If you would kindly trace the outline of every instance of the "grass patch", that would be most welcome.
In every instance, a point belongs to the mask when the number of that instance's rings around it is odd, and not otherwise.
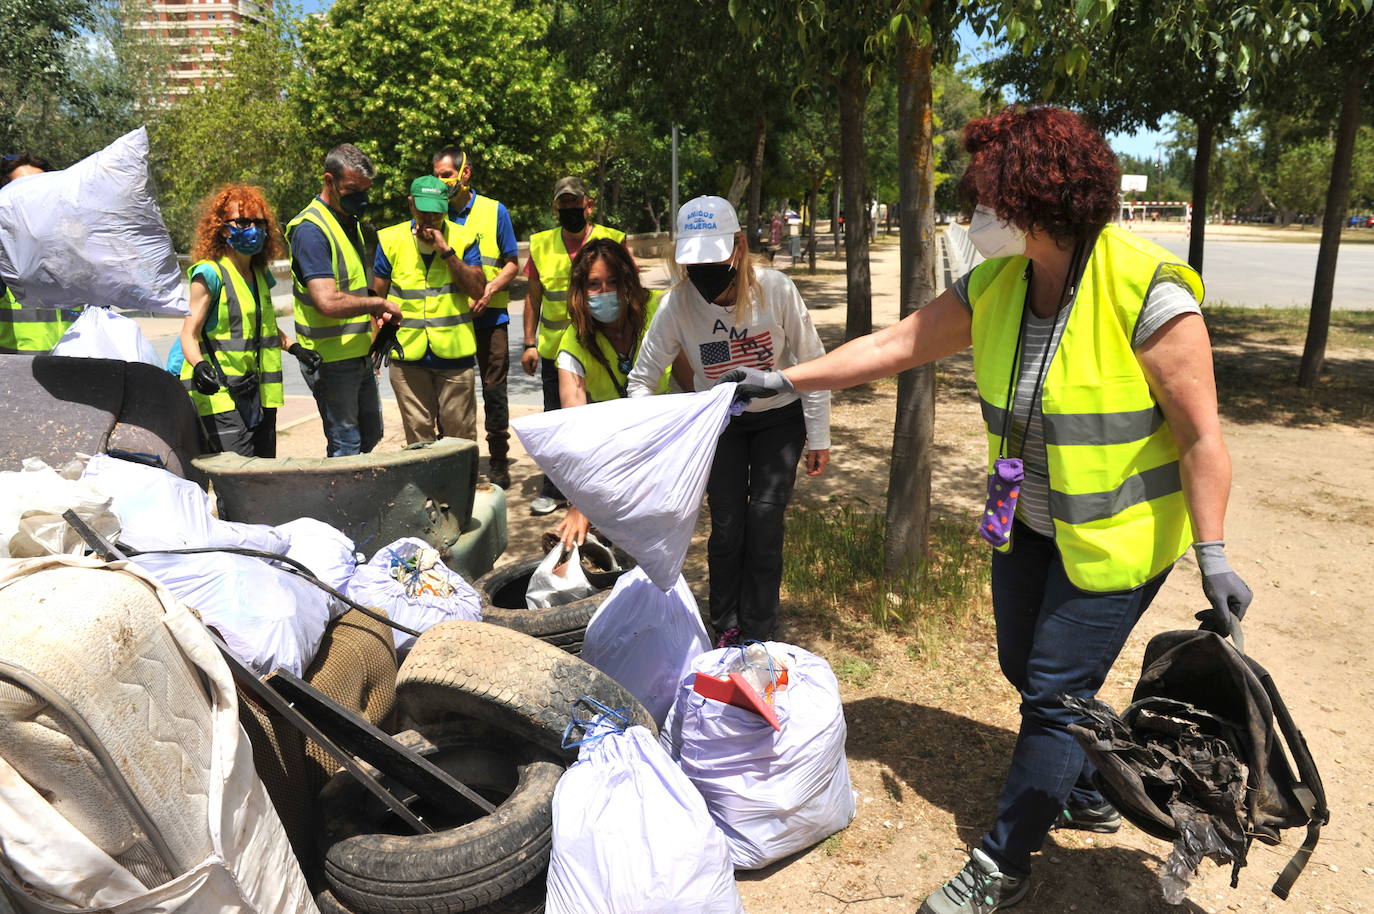
[[[860,658],[844,653],[830,659],[830,665],[838,680],[857,688],[864,688],[870,683],[875,671],[873,664]]]
[[[833,856],[841,850],[843,840],[842,833],[837,833],[830,836],[823,841],[820,846],[822,852],[828,856]]]
[[[1305,341],[1310,315],[1310,308],[1251,308],[1209,303],[1203,309],[1209,332],[1218,341],[1245,340],[1269,344],[1287,344],[1301,346]],[[1331,313],[1328,346],[1334,348],[1349,348],[1374,352],[1374,311],[1335,310]]]
[[[908,652],[931,658],[950,632],[962,626],[985,601],[989,550],[968,521],[933,517],[926,560],[913,572],[889,580],[883,568],[885,518],[863,502],[836,499],[822,507],[793,506],[789,511],[784,559],[783,586],[792,605],[826,629],[831,639],[871,626],[912,637]]]

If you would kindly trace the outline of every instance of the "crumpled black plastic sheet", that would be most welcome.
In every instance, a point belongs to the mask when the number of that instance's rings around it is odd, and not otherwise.
[[[1104,701],[1063,697],[1064,705],[1082,716],[1081,726],[1092,734],[1094,751],[1114,754],[1141,778],[1147,793],[1170,815],[1179,834],[1159,876],[1165,902],[1180,905],[1202,859],[1209,858],[1219,865],[1232,863],[1232,887],[1236,886],[1239,869],[1244,866],[1249,842],[1244,831],[1246,769],[1236,749],[1234,724],[1188,704],[1167,699],[1150,699],[1129,708],[1129,725]]]

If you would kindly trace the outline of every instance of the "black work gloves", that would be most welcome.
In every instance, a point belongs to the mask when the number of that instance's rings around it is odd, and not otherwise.
[[[202,360],[193,367],[192,381],[194,387],[198,393],[208,396],[219,392],[226,382],[223,376],[217,368],[207,360]]]
[[[307,349],[298,342],[294,342],[286,351],[294,356],[307,371],[313,372],[318,370],[323,361],[322,357],[314,350]]]

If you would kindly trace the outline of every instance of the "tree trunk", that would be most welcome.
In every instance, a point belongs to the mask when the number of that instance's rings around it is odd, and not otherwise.
[[[816,243],[816,227],[818,219],[819,185],[819,180],[815,180],[811,187],[808,200],[809,225],[808,230],[808,272],[812,274],[816,273]]]
[[[907,31],[900,40],[897,53],[900,222],[901,316],[905,317],[928,303],[937,296],[937,247],[934,222],[934,183],[932,49]],[[935,380],[933,363],[902,371],[899,377],[886,515],[885,568],[889,578],[916,571],[924,555],[929,531],[935,396]]]
[[[760,249],[759,229],[762,204],[762,188],[764,157],[768,127],[766,117],[761,113],[757,119],[754,149],[751,160],[749,195],[749,210],[746,235],[750,250],[755,251]]]
[[[1210,166],[1213,150],[1216,123],[1209,119],[1197,122],[1198,133],[1192,180],[1192,221],[1190,229],[1188,264],[1200,274],[1203,268],[1203,254]]]
[[[869,241],[866,226],[865,176],[863,118],[868,92],[863,76],[862,62],[858,52],[851,52],[843,63],[839,88],[841,151],[841,168],[846,216],[845,246],[847,303],[845,339],[850,340],[872,332],[871,279],[869,257]]]
[[[840,218],[841,196],[840,186],[837,182],[832,188],[831,199],[832,216],[831,221],[833,244],[833,253],[837,258],[840,253],[841,241],[840,243],[841,231]]]
[[[1345,221],[1355,140],[1360,121],[1361,95],[1367,76],[1364,67],[1348,72],[1343,90],[1342,104],[1328,189],[1315,275],[1308,330],[1298,375],[1298,385],[1309,390],[1314,389],[1322,369],[1328,336],[1334,281],[1342,226]]]
[[[748,184],[748,171],[743,164],[737,163],[733,179],[726,198],[732,207],[738,210],[739,203]]]

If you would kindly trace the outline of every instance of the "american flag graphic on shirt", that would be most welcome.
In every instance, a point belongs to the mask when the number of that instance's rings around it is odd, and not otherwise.
[[[765,370],[772,369],[774,356],[771,332],[764,331],[754,335],[699,344],[699,353],[703,372],[707,378],[714,381],[726,372],[734,368],[749,367]]]

